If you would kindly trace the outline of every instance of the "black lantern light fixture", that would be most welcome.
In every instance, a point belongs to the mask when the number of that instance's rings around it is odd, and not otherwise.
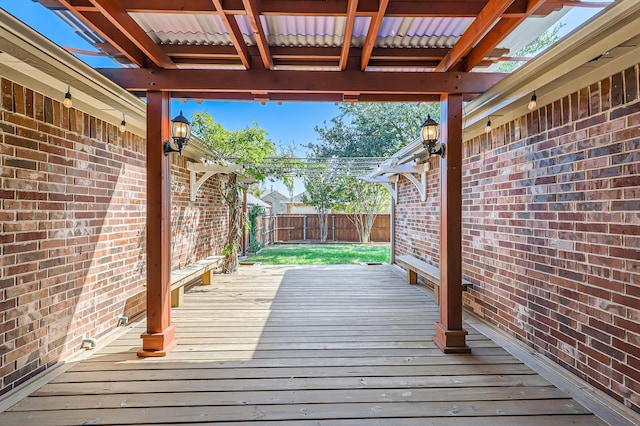
[[[168,156],[172,152],[177,152],[181,155],[182,150],[188,143],[191,134],[190,123],[183,115],[182,110],[179,115],[174,118],[171,122],[171,134],[174,142],[178,149],[174,149],[169,141],[165,142],[164,147],[165,156]]]
[[[444,158],[445,155],[445,146],[440,143],[438,149],[436,149],[436,145],[438,141],[439,131],[439,124],[435,121],[429,115],[425,121],[422,125],[421,130],[422,141],[423,147],[428,151],[429,155],[433,155],[437,154]]]

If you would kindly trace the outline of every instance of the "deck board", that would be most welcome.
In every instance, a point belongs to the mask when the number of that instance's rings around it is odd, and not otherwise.
[[[172,312],[180,344],[167,357],[141,359],[136,356],[144,324],[133,324],[124,335],[50,381],[0,415],[0,424],[33,425],[110,424],[115,425],[203,424],[318,425],[521,425],[604,425],[595,415],[472,327],[467,326],[472,354],[444,355],[431,341],[439,310],[429,295],[406,282],[387,266],[295,267],[248,266],[207,286],[194,287],[185,296],[185,304]]]

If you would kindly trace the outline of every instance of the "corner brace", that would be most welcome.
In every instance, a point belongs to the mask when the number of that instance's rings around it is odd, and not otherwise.
[[[203,163],[197,163],[191,162],[187,163],[187,168],[190,172],[190,201],[196,201],[196,195],[201,186],[211,177],[216,174],[225,173],[233,173],[238,171],[243,167],[239,165],[230,163],[217,163],[206,161]],[[198,180],[197,178],[197,173],[204,173]]]

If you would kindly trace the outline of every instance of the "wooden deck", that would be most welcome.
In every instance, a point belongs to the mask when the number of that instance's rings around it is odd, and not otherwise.
[[[0,425],[130,425],[243,424],[259,422],[263,425],[519,425],[598,425],[604,422],[469,325],[468,342],[473,351],[471,355],[443,355],[431,341],[439,311],[429,294],[408,284],[387,265],[377,266],[303,267],[242,266],[239,274],[219,276],[211,286],[196,286],[185,295],[185,305],[174,310],[174,320],[178,327],[179,347],[165,358],[138,359],[136,354],[144,324],[133,325],[128,332],[87,359],[75,364],[0,415]]]

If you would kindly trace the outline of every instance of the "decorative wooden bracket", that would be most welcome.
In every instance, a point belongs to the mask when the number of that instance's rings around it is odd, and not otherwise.
[[[394,165],[392,164],[381,164],[378,169],[382,172],[390,174],[405,176],[410,182],[412,182],[417,189],[420,195],[422,201],[426,201],[427,189],[427,172],[429,169],[429,163],[417,164],[413,163],[411,164]],[[416,174],[420,174],[421,178],[420,180],[413,175]]]
[[[197,192],[199,189],[208,179],[216,174],[222,173],[227,174],[236,172],[242,169],[242,166],[235,164],[222,161],[217,162],[206,160],[202,163],[189,162],[186,167],[190,172],[190,200],[195,202]],[[204,173],[198,180],[197,178],[197,173]]]

